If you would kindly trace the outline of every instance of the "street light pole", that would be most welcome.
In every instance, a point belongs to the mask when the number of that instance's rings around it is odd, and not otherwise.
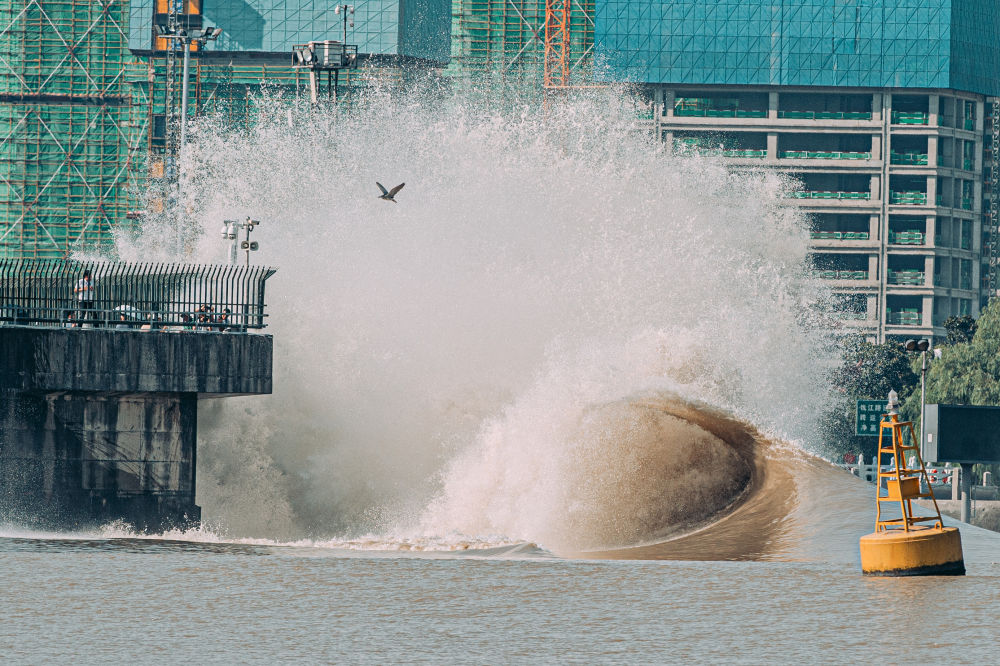
[[[181,107],[180,134],[178,150],[178,162],[180,160],[186,141],[187,108],[188,102],[189,80],[190,46],[191,42],[189,37],[188,39],[182,41],[184,53],[182,75],[182,90]]]
[[[186,30],[168,26],[156,25],[156,29],[159,36],[167,40],[179,42],[182,46],[184,52],[182,76],[182,87],[180,137],[178,151],[182,153],[186,140],[186,131],[189,85],[190,52],[192,44],[196,44],[203,48],[208,42],[216,40],[222,34],[222,29],[218,27],[206,27],[200,33],[190,34]]]
[[[924,417],[925,407],[925,382],[927,370],[927,349],[921,350],[921,393],[920,430],[920,447],[921,457],[923,457],[923,450],[925,439],[925,421]]]
[[[177,200],[180,207],[179,218],[183,216],[183,204],[181,192],[180,166],[183,162],[183,154],[186,143],[186,133],[189,90],[189,74],[191,45],[195,43],[202,47],[209,41],[217,39],[222,32],[222,28],[216,27],[204,28],[201,32],[193,35],[182,29],[178,30],[175,25],[165,26],[158,24],[154,26],[158,35],[167,40],[180,43],[184,51],[182,77],[180,132],[177,154],[176,178]],[[183,235],[181,219],[177,220],[177,246],[176,251],[179,257],[183,250]],[[172,43],[170,48],[174,48]]]
[[[924,420],[925,412],[925,384],[927,369],[927,352],[929,348],[929,341],[926,339],[917,340],[911,339],[904,342],[904,349],[908,352],[919,351],[921,354],[921,395],[920,418],[920,450],[921,458],[924,458],[925,432]]]

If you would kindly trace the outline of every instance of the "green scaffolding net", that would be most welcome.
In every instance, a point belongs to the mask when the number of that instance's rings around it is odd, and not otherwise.
[[[123,0],[31,0],[24,2],[1,0],[0,5],[0,247],[0,256],[60,258],[76,250],[104,247],[110,242],[112,226],[128,218],[128,166],[134,150],[130,142],[132,117],[122,73],[127,57],[125,26],[127,2]]]

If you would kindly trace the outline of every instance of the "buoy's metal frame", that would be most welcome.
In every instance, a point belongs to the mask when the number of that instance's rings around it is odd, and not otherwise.
[[[898,414],[890,412],[880,422],[877,475],[877,488],[882,489],[884,478],[887,497],[878,496],[876,504],[876,533],[900,527],[908,533],[916,523],[934,521],[933,527],[942,528],[943,524],[939,507],[934,496],[911,421],[899,422]],[[929,498],[933,503],[935,516],[913,516],[912,499]],[[901,518],[882,519],[882,503],[899,501],[901,512]],[[893,466],[887,471],[882,471],[881,456],[890,453],[893,457]],[[912,452],[918,467],[907,468],[906,452]],[[888,429],[891,446],[884,446],[884,436]],[[909,432],[910,445],[904,444],[904,430]],[[927,488],[927,492],[920,491],[922,486]]]
[[[861,537],[859,543],[862,571],[866,576],[964,575],[965,570],[960,533],[956,527],[945,527],[917,444],[912,422],[900,422],[898,415],[898,397],[893,390],[889,396],[888,412],[880,422],[878,453],[876,458],[877,470],[875,532]],[[931,498],[935,513],[931,516],[913,516],[912,499]],[[901,513],[900,518],[883,518],[882,504],[899,502]],[[893,463],[887,471],[882,470],[882,455],[893,455]],[[911,451],[918,466],[907,466],[906,455]],[[888,446],[884,440],[887,430],[891,441]],[[921,481],[926,484],[927,492],[921,491]],[[885,481],[886,496],[880,492]],[[910,444],[903,442],[908,432]]]

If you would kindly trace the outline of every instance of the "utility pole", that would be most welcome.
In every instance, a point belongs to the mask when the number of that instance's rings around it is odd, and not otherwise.
[[[208,27],[198,32],[189,33],[187,29],[180,28],[175,24],[165,26],[157,23],[154,27],[158,36],[169,41],[179,43],[183,50],[182,89],[181,100],[180,133],[175,164],[175,172],[177,196],[177,228],[175,252],[178,258],[183,254],[183,210],[184,204],[181,195],[181,185],[180,166],[186,143],[186,132],[188,111],[190,54],[193,43],[198,45],[202,49],[208,41],[216,40],[222,34],[222,29],[218,27]],[[169,52],[175,51],[172,44]]]

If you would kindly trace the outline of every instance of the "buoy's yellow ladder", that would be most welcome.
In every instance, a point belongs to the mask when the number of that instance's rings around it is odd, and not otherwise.
[[[934,521],[934,528],[941,528],[943,524],[938,506],[933,494],[915,435],[912,422],[899,422],[897,414],[891,414],[880,422],[878,458],[876,517],[876,532],[895,530],[927,529],[931,526],[916,524]],[[935,516],[913,516],[911,500],[928,497],[933,503]],[[882,519],[882,504],[886,502],[898,502],[901,510],[901,518]],[[892,464],[887,472],[882,470],[882,455],[892,455]],[[907,456],[915,459],[918,465],[912,469],[907,467]],[[884,479],[887,496],[880,495]],[[887,430],[890,443],[884,443]],[[927,491],[921,492],[921,480]],[[906,438],[911,443],[905,444]]]

